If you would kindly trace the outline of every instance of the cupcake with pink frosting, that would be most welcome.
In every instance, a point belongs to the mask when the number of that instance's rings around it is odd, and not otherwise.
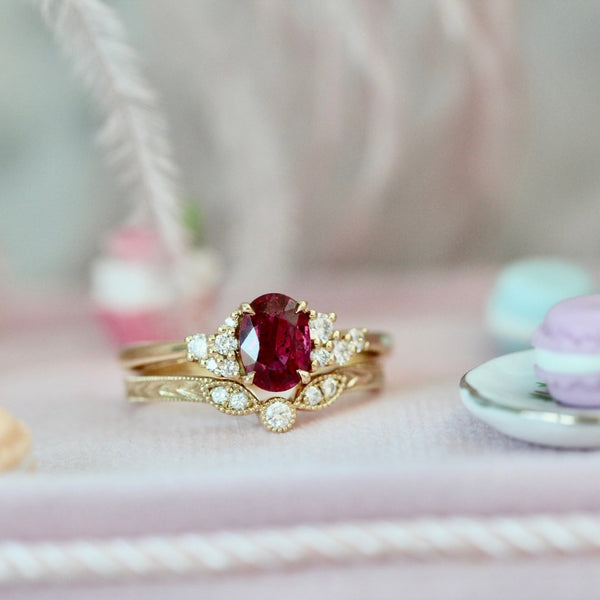
[[[543,322],[533,335],[532,342],[535,349],[535,372],[540,381],[546,384],[550,395],[557,401],[566,405],[584,407],[600,407],[600,294],[576,296],[560,302],[549,310]]]
[[[112,339],[120,346],[145,341],[155,341],[184,336],[190,322],[200,324],[212,305],[221,274],[220,258],[206,247],[192,247],[181,260],[180,275],[181,282],[178,290],[170,271],[170,265],[166,262],[161,241],[156,231],[139,226],[130,225],[116,229],[107,236],[102,252],[93,262],[91,272],[91,295],[96,316]]]

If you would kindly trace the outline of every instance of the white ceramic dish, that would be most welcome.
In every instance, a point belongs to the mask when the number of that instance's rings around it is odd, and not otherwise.
[[[461,398],[467,409],[476,417],[510,437],[546,446],[573,448],[600,448],[600,409],[576,408],[561,405],[547,395],[536,379],[533,368],[534,360],[534,350],[528,350],[502,356],[484,363],[465,374],[460,383]]]

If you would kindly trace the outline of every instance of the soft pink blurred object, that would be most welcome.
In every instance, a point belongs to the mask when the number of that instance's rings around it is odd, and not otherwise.
[[[106,240],[104,252],[93,262],[91,276],[91,294],[97,317],[113,340],[120,345],[138,342],[181,338],[186,334],[202,328],[213,303],[220,274],[220,266],[214,254],[204,249],[190,250],[179,267],[180,282],[172,278],[172,263],[167,261],[157,232],[140,227],[126,226],[111,233]]]

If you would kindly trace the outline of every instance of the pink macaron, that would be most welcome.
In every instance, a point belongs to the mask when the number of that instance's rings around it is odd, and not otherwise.
[[[600,294],[573,297],[562,301],[552,307],[532,337],[532,344],[535,349],[535,372],[540,381],[546,384],[550,395],[557,401],[566,405],[582,407],[600,407]]]

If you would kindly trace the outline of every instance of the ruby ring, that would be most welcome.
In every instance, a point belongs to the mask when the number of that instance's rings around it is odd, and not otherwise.
[[[270,432],[287,432],[295,424],[297,411],[314,411],[330,406],[343,392],[354,390],[375,390],[381,388],[383,381],[381,357],[392,349],[388,335],[371,333],[364,329],[335,329],[336,314],[311,311],[305,301],[299,302],[283,294],[271,293],[260,296],[249,303],[243,303],[227,317],[214,334],[197,333],[188,337],[184,341],[130,346],[120,352],[120,363],[131,372],[126,378],[127,397],[130,402],[147,402],[163,400],[183,400],[210,404],[223,413],[236,416],[258,413],[263,424]]]

